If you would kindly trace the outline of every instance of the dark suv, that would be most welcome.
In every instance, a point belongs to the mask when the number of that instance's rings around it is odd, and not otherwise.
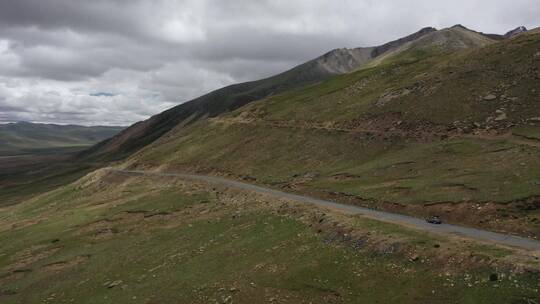
[[[432,216],[428,218],[427,217],[426,222],[427,222],[431,224],[442,224],[442,221],[439,216]]]

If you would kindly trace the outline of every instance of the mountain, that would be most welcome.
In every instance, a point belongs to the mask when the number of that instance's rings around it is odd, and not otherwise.
[[[527,28],[523,26],[520,26],[515,29],[508,32],[502,37],[507,38],[511,38],[517,35],[527,32]]]
[[[224,175],[348,202],[421,216],[444,212],[448,220],[469,225],[527,235],[540,235],[540,223],[528,222],[537,216],[540,174],[540,97],[537,84],[540,78],[540,33],[533,31],[504,40],[496,41],[479,33],[457,26],[426,34],[386,55],[375,65],[333,77],[319,83],[272,95],[229,112],[178,126],[151,144],[131,155],[124,163],[125,167],[142,169],[157,168],[164,170]],[[475,205],[488,207],[477,212],[470,212]]]
[[[365,47],[350,49],[336,49],[283,73],[261,80],[232,85],[215,91],[180,105],[154,116],[149,119],[135,124],[114,137],[99,144],[81,154],[81,157],[99,159],[122,159],[154,141],[178,125],[190,124],[202,117],[212,117],[236,109],[254,101],[289,90],[309,85],[368,66],[375,66],[386,58],[408,50],[438,47],[442,53],[459,49],[480,47],[497,41],[481,33],[470,30],[461,25],[457,25],[447,29],[437,30],[431,27],[424,28],[415,33],[388,43],[375,47]]]
[[[154,116],[147,120],[135,124],[114,137],[99,144],[81,154],[81,158],[120,159],[125,157],[157,139],[175,127],[180,124],[188,124],[202,117],[212,117],[236,109],[256,100],[282,92],[316,83],[334,76],[350,72],[368,64],[378,58],[397,49],[405,44],[436,31],[434,28],[425,28],[406,37],[375,47],[348,49],[336,49],[278,75],[261,80],[232,85],[215,91],[180,105]]]
[[[498,34],[482,34],[489,37],[493,39],[500,40],[509,39],[517,35],[527,32],[528,30],[526,27],[522,26],[518,26],[518,27],[514,29],[509,31],[505,34],[502,35]]]
[[[50,149],[51,148],[69,148],[76,147],[80,148],[87,147],[115,135],[123,129],[123,127],[119,127],[97,126],[89,127],[74,125],[65,125],[45,124],[25,122],[19,122],[15,123],[0,124],[0,154],[6,155],[30,153],[33,151]]]

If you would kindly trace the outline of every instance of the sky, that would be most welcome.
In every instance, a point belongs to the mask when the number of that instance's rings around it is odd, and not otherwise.
[[[281,72],[336,48],[378,45],[407,35],[427,26],[442,28],[458,24],[487,33],[502,33],[521,25],[531,28],[540,26],[540,2],[536,0],[455,0],[451,1],[413,0],[162,0],[1,0],[0,5],[0,123],[22,121],[92,125],[128,125],[216,89],[235,83],[263,78]]]

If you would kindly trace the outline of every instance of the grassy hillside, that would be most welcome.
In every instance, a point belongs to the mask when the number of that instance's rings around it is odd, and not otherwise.
[[[23,122],[0,125],[0,207],[16,204],[35,195],[50,191],[58,187],[74,181],[101,165],[95,161],[91,163],[74,159],[73,155],[106,138],[111,137],[121,131],[123,127],[89,127],[69,125],[38,124]]]
[[[81,149],[90,146],[113,136],[122,130],[124,127],[112,127],[98,126],[88,127],[72,125],[37,124],[25,122],[0,124],[0,155],[37,154],[47,153],[47,149],[51,149],[53,153],[57,153],[59,149]]]
[[[42,193],[50,191],[79,179],[86,174],[98,168],[100,164],[94,163],[85,163],[77,162],[70,154],[66,154],[63,149],[60,151],[51,149],[47,149],[47,154],[35,155],[0,156],[0,208],[19,203],[27,199]]]
[[[3,210],[0,216],[0,242],[4,244],[0,250],[0,302],[6,303],[326,303],[530,303],[538,298],[540,279],[534,258],[527,253],[423,233],[405,228],[326,210],[303,207],[293,202],[276,201],[271,198],[168,178],[136,178],[97,171],[78,182],[26,203]]]
[[[187,125],[201,118],[217,116],[239,108],[254,101],[290,90],[319,82],[333,77],[337,75],[350,72],[367,65],[390,53],[401,52],[400,48],[410,42],[435,32],[434,28],[425,28],[413,34],[377,47],[373,47],[349,49],[336,49],[321,56],[282,73],[265,79],[232,85],[212,92],[190,101],[177,106],[131,126],[118,135],[95,146],[81,154],[81,157],[86,159],[113,160],[123,159],[156,140],[179,125]]]
[[[540,194],[540,141],[535,137],[539,128],[540,96],[537,86],[540,75],[540,34],[533,33],[500,42],[461,51],[443,47],[448,40],[421,38],[426,41],[388,58],[375,67],[370,67],[317,84],[293,90],[252,103],[233,112],[187,126],[179,126],[128,160],[129,166],[166,168],[170,170],[188,170],[227,174],[302,192],[313,192],[365,205],[419,215],[440,213],[450,221],[539,237],[540,233],[540,215],[537,198]],[[452,34],[469,39],[471,34],[459,27],[450,29]]]

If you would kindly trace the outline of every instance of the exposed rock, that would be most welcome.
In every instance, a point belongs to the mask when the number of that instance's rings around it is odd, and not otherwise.
[[[430,33],[438,31],[435,28],[431,27],[426,27],[415,33],[397,40],[385,44],[374,48],[371,54],[372,57],[376,57],[390,50],[395,49],[404,44],[415,40]]]
[[[495,121],[503,121],[507,119],[508,118],[506,113],[502,112],[495,118]]]
[[[115,280],[117,281],[107,282],[105,283],[104,286],[110,289],[115,287],[123,283],[123,281],[121,280]]]
[[[510,38],[525,32],[527,32],[527,28],[523,26],[520,26],[506,33],[503,37],[506,38]]]
[[[489,94],[485,96],[484,95],[483,100],[487,101],[491,101],[497,99],[497,96],[493,94]]]
[[[376,103],[377,106],[381,107],[385,105],[389,102],[395,99],[409,95],[412,91],[408,89],[401,89],[403,90],[393,91],[387,92],[380,96]]]
[[[357,250],[361,249],[364,245],[365,244],[365,240],[361,239],[359,239],[355,241],[353,245],[353,248]]]

